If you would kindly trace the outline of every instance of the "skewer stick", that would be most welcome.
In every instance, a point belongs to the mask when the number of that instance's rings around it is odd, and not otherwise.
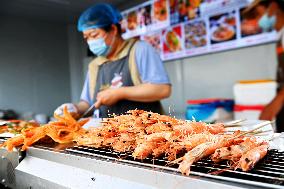
[[[236,120],[228,122],[224,124],[224,127],[239,126],[242,124],[239,124],[243,122],[247,120],[245,119],[238,119],[240,120]]]
[[[225,128],[240,127],[243,125],[239,124],[233,124],[231,125],[224,125]]]
[[[244,132],[237,136],[232,138],[232,139],[239,138],[241,136],[243,136],[247,134],[252,133],[257,130],[267,125],[271,124],[271,121],[267,121],[260,123],[256,125],[255,126],[257,127],[249,131]]]
[[[262,130],[258,131],[253,131],[248,134],[255,134],[264,133],[272,131],[273,130],[267,130],[263,131]],[[241,133],[248,132],[250,131],[241,131]],[[236,132],[234,131],[226,131],[229,132]]]
[[[273,130],[267,130],[263,131],[259,130],[261,131],[255,131],[248,134],[247,136],[254,136],[260,134],[264,134],[268,132],[271,132]],[[225,131],[228,133],[232,133],[236,131],[234,131]],[[241,131],[241,133],[245,132],[247,131]],[[226,133],[223,134],[226,135]]]
[[[271,132],[273,130],[267,130],[263,131],[259,130],[261,131],[256,131],[252,133],[253,135],[260,134],[264,134],[268,132]]]
[[[273,141],[275,139],[283,137],[283,133],[281,133],[277,136],[276,137],[274,133],[273,136],[269,139],[267,140],[269,141]]]
[[[246,121],[246,119],[238,119],[240,120],[236,120],[225,123],[225,124],[229,124],[228,125],[240,123]]]

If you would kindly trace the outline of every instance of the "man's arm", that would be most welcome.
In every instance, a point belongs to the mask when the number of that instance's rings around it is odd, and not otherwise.
[[[122,87],[120,90],[121,94],[123,99],[134,101],[145,102],[151,102],[156,101],[169,97],[171,93],[171,85],[167,84],[142,84],[140,85],[139,85],[131,87]]]
[[[109,89],[102,91],[98,93],[95,105],[97,108],[102,105],[105,105],[110,106],[116,103],[121,100],[128,100],[142,102],[152,102],[160,100],[169,97],[171,93],[171,85],[167,84],[154,84],[144,83],[146,84],[142,84],[135,86],[127,87],[123,87],[116,89]]]
[[[281,110],[283,108],[284,102],[284,89],[282,89],[272,101],[272,102],[268,104],[262,112],[259,119],[262,120],[273,120]]]

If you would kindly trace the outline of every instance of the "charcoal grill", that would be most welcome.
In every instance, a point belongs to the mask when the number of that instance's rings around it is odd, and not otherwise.
[[[222,180],[231,181],[240,183],[244,183],[250,184],[255,186],[272,188],[279,188],[284,187],[284,152],[279,152],[276,150],[270,150],[267,155],[262,161],[258,163],[254,169],[249,172],[245,172],[231,169],[230,168],[227,162],[215,163],[209,158],[203,159],[197,162],[192,166],[191,171],[192,175],[200,176]],[[141,165],[147,167],[160,169],[175,173],[178,172],[178,165],[169,166],[169,161],[164,158],[160,158],[156,159],[152,158],[148,158],[141,160],[136,160],[132,157],[131,153],[119,153],[107,148],[100,149],[89,147],[77,146],[73,146],[75,147],[65,149],[66,151],[77,154],[83,154],[95,157],[99,157],[111,159],[118,161],[132,164],[137,165]]]
[[[129,152],[119,153],[107,148],[96,148],[80,146],[73,144],[62,145],[53,143],[54,144],[37,144],[27,150],[25,157],[14,170],[14,175],[7,172],[16,183],[12,188],[50,188],[54,189],[69,188],[75,188],[116,189],[155,189],[160,188],[164,189],[177,188],[175,189],[188,188],[200,189],[207,188],[213,189],[268,188],[284,188],[284,152],[280,152],[276,150],[270,150],[265,158],[260,162],[256,166],[251,172],[243,172],[239,170],[232,170],[226,162],[215,164],[209,159],[203,159],[192,165],[190,176],[184,176],[178,170],[178,165],[173,165],[169,166],[169,162],[164,157],[156,159],[151,157],[142,160],[134,159]]]
[[[119,153],[107,148],[99,149],[90,147],[76,146],[37,145],[28,149],[26,157],[16,169],[17,188],[35,188],[45,186],[56,188],[119,188],[123,189],[134,188],[148,189],[159,188],[203,188],[210,187],[210,189],[219,188],[237,189],[238,188],[284,188],[284,152],[280,152],[276,150],[270,150],[265,158],[260,162],[256,166],[251,172],[245,172],[230,169],[226,162],[215,164],[209,159],[203,159],[195,163],[192,167],[191,176],[183,176],[178,170],[176,165],[169,166],[168,162],[166,158],[152,159],[154,158],[147,158],[142,161],[133,158],[130,153]]]

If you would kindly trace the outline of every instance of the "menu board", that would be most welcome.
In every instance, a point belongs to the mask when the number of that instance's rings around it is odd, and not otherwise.
[[[157,0],[153,1],[149,1],[131,9],[122,12],[123,19],[121,23],[122,27],[123,34],[121,35],[125,38],[129,38],[132,37],[146,34],[150,33],[154,31],[157,31],[170,26],[170,22],[169,7],[168,0]]]
[[[250,14],[244,14],[244,10],[249,4],[250,0],[159,0],[147,2],[131,9],[123,12],[123,24],[124,32],[123,37],[128,38],[139,35],[141,39],[149,42],[160,54],[162,60],[169,60],[192,56],[221,51],[264,43],[275,41],[277,38],[277,33],[272,28],[262,29],[258,26],[258,21],[262,15],[252,11]]]
[[[147,41],[149,43],[157,50],[157,52],[161,53],[162,50],[161,43],[162,45],[161,41],[161,37],[160,32],[152,32],[152,33],[145,35],[141,36],[141,40]]]

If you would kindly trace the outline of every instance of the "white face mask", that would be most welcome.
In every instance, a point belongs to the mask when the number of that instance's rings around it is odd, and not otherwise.
[[[95,55],[100,56],[104,56],[106,57],[111,51],[114,41],[115,37],[112,37],[112,40],[110,45],[107,45],[105,41],[106,35],[105,37],[97,38],[99,39],[94,39],[87,41],[87,42],[89,46],[89,48]]]
[[[267,32],[273,29],[275,25],[276,21],[276,17],[275,15],[271,16],[268,16],[268,13],[265,13],[258,22],[259,27],[263,30],[261,31]]]
[[[106,45],[104,38],[97,38],[99,39],[95,39],[87,41],[87,42],[89,46],[89,48],[95,55],[100,56],[106,56],[108,54],[110,47],[111,46]]]

